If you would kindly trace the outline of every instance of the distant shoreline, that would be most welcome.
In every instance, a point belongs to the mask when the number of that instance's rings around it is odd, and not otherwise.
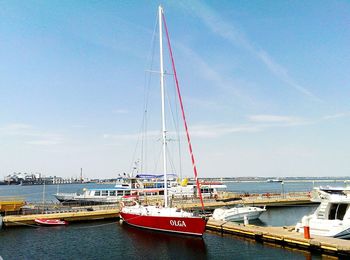
[[[337,179],[333,180],[329,179],[315,179],[297,180],[293,180],[290,179],[286,180],[282,180],[282,182],[287,183],[291,183],[296,182],[294,183],[305,182],[335,182],[350,183],[350,180],[341,180]],[[251,183],[264,183],[268,181],[266,180],[222,180],[222,182],[229,183],[238,183],[242,182]],[[277,183],[281,184],[281,182],[269,182],[272,183],[278,184]]]

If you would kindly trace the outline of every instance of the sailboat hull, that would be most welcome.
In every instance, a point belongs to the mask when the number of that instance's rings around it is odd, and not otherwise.
[[[149,216],[134,214],[120,212],[120,216],[123,220],[125,222],[130,225],[141,228],[160,231],[190,235],[198,236],[202,236],[205,230],[206,222],[204,218],[198,217],[179,217],[157,216]]]

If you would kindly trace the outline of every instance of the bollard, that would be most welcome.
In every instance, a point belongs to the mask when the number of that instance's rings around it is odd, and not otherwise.
[[[306,239],[310,239],[310,231],[309,222],[309,218],[308,216],[304,216],[302,219],[302,223],[304,230],[304,238]]]
[[[244,225],[249,225],[249,221],[247,215],[244,215]]]

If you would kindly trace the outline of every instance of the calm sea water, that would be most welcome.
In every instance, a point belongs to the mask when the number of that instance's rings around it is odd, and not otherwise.
[[[80,191],[84,188],[113,188],[115,184],[100,184],[90,183],[88,184],[75,184],[53,185],[35,185],[31,186],[9,185],[0,185],[0,197],[5,196],[16,196],[21,197],[29,201],[43,201],[43,194],[46,201],[58,202],[53,195],[58,192],[73,192]],[[330,185],[331,186],[345,186],[344,182],[313,182],[284,182],[283,184],[279,183],[259,182],[232,182],[226,183],[228,191],[231,191],[241,193],[275,193],[299,191],[311,191],[314,187]]]
[[[114,221],[112,222],[100,221],[81,224],[74,224],[64,227],[13,228],[2,230],[0,234],[0,254],[3,259],[179,259],[294,259],[321,259],[322,256],[301,251],[288,250],[228,235],[223,236],[215,233],[207,233],[201,238],[173,235],[137,229]]]
[[[114,221],[99,221],[83,223],[75,223],[62,227],[34,227],[6,228],[0,231],[0,256],[4,259],[129,259],[311,259],[322,259],[321,255],[302,251],[285,249],[229,235],[223,235],[213,232],[208,232],[201,238],[189,237],[136,229]],[[303,215],[308,214],[314,210],[315,206],[300,206],[296,207],[284,207],[270,209],[264,213],[256,224],[277,226],[288,225],[294,225]],[[0,196],[22,196],[31,201],[41,201],[43,197],[43,186],[0,186]],[[281,183],[228,183],[228,190],[242,192],[280,192],[282,188]],[[312,189],[314,183],[284,183],[283,191],[308,191]],[[59,190],[63,192],[74,192],[85,187],[90,188],[103,186],[95,184],[59,185]],[[55,201],[53,195],[57,190],[57,186],[47,185],[45,189],[45,199]],[[315,183],[315,186],[326,185],[328,183]],[[113,185],[104,185],[103,187],[113,187]]]

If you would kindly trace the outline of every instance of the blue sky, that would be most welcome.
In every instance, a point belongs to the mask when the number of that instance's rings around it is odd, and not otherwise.
[[[230,176],[349,176],[350,170],[350,72],[350,1],[163,1],[191,133],[200,177]],[[0,1],[0,177],[17,171],[40,172],[46,175],[79,176],[81,166],[87,177],[113,177],[122,172],[130,172],[142,116],[145,82],[145,70],[149,69],[152,41],[159,1]],[[190,165],[184,161],[185,175],[192,176]],[[157,107],[158,93],[153,93],[150,99]],[[156,125],[148,128],[156,132],[160,128]]]

